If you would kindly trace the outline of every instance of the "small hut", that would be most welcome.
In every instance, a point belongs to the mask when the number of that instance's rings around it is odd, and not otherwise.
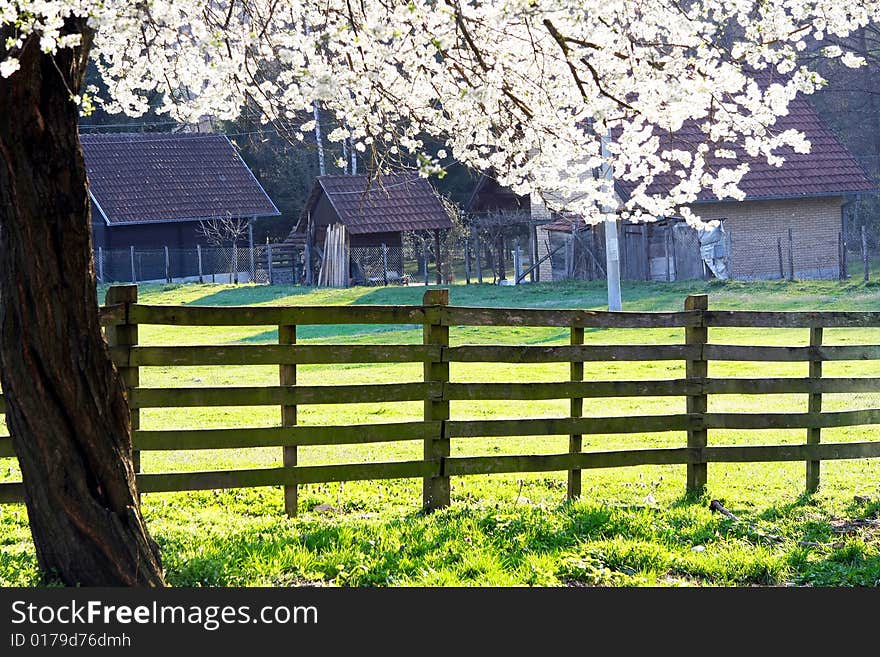
[[[305,261],[311,263],[304,275],[306,285],[316,281],[315,272],[320,270],[325,250],[325,241],[329,226],[342,225],[350,258],[351,282],[373,284],[404,281],[403,233],[418,233],[424,239],[433,239],[436,253],[440,253],[441,234],[454,226],[439,197],[429,182],[415,173],[395,173],[373,178],[366,175],[329,175],[317,177],[299,218],[285,243],[304,245]],[[441,270],[440,258],[436,256],[437,277]]]

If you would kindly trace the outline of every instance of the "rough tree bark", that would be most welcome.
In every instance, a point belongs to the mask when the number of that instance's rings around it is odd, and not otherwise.
[[[104,586],[160,586],[164,584],[158,549],[148,534],[140,510],[133,467],[129,411],[124,391],[100,330],[95,277],[91,257],[90,214],[85,167],[78,136],[77,110],[70,96],[81,88],[92,38],[83,22],[70,20],[65,29],[84,33],[83,46],[51,57],[40,52],[38,38],[32,36],[22,49],[20,71],[0,81],[0,352],[0,377],[7,404],[7,421],[21,467],[30,525],[39,565],[44,575],[69,585]],[[8,36],[0,29],[0,45]]]

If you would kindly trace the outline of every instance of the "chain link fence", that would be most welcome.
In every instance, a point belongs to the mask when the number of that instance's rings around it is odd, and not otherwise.
[[[486,243],[463,231],[440,241],[439,268],[436,240],[405,236],[401,246],[350,247],[350,284],[367,286],[445,284],[458,282],[508,284],[556,280],[605,280],[605,236],[586,229],[569,233],[539,231],[538,239],[547,241],[541,253],[536,253],[538,245],[515,236]],[[321,259],[313,252],[310,278],[304,248],[281,244],[248,247],[154,248],[97,249],[94,254],[96,274],[100,283],[145,282],[261,283],[293,285],[315,284]],[[741,280],[798,279],[831,279],[850,276],[880,277],[880,228],[860,227],[849,231],[849,240],[840,232],[819,233],[794,227],[747,234],[726,231],[722,258],[731,278]],[[622,280],[675,281],[713,277],[700,257],[699,235],[691,228],[681,224],[665,227],[660,224],[621,233],[619,244]],[[541,254],[550,254],[540,266]]]
[[[94,254],[95,270],[100,283],[137,282],[203,282],[218,283],[269,282],[268,245],[259,245],[251,249],[247,247],[207,247],[188,249],[161,248],[157,249],[144,249],[132,247],[125,249],[97,249]]]
[[[404,265],[404,247],[384,246],[358,247],[350,247],[350,270],[352,282],[356,285],[366,285],[370,286],[385,285],[408,285],[411,279]]]
[[[306,284],[307,278],[304,248],[281,244],[269,244],[250,247],[200,247],[189,249],[160,248],[146,249],[131,247],[124,249],[97,249],[94,253],[95,268],[99,283],[143,282],[147,283],[178,282],[283,284],[287,285]],[[391,285],[410,284],[418,263],[408,263],[403,247],[372,246],[350,248],[351,283],[355,285]],[[317,267],[313,260],[312,282],[317,280]]]
[[[866,282],[880,278],[880,227],[872,224],[853,227],[849,231],[849,238],[844,245],[846,269],[846,273],[853,278],[862,280]]]

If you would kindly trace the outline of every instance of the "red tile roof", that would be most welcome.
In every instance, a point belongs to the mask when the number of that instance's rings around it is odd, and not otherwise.
[[[90,194],[97,210],[110,225],[189,221],[230,215],[234,217],[276,216],[280,213],[226,136],[221,134],[171,133],[110,133],[106,134],[82,134],[81,138],[89,181]]]
[[[326,195],[341,222],[345,224],[347,231],[352,234],[358,234],[443,229],[452,228],[452,223],[434,189],[427,180],[414,173],[398,173],[394,174],[383,174],[378,180],[371,180],[365,175],[325,175],[317,178],[294,231],[304,232],[308,216],[322,195]]]
[[[750,169],[739,185],[748,200],[826,196],[835,196],[850,193],[877,191],[877,187],[846,148],[827,127],[815,109],[802,97],[796,97],[789,106],[789,114],[777,120],[774,133],[794,128],[804,133],[812,148],[808,154],[798,154],[788,147],[778,150],[786,160],[780,167],[772,166],[764,159],[749,156],[741,146],[721,146],[737,153],[737,159],[723,159],[715,157],[713,148],[708,154],[707,165],[713,169],[724,167],[734,167],[743,162],[749,163]],[[660,134],[661,149],[674,149],[689,150],[685,144],[699,143],[703,137],[695,123],[690,123],[674,135]],[[680,181],[673,173],[656,177],[647,190],[652,194],[663,194]],[[617,179],[616,188],[623,198],[628,198],[636,186],[635,182]],[[709,190],[701,190],[697,202],[707,202],[720,200]]]

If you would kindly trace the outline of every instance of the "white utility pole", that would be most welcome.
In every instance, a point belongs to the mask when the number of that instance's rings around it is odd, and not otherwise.
[[[608,311],[620,311],[622,307],[620,277],[620,263],[616,209],[609,205],[603,205],[602,211],[605,216],[605,234]],[[608,145],[611,139],[610,130],[601,138],[601,154],[603,158],[603,162],[600,172],[602,180],[606,182],[603,187],[606,192],[613,193],[614,189],[614,177],[613,168],[610,162],[610,154],[608,150]]]
[[[313,115],[315,123],[315,127],[314,131],[315,135],[317,148],[319,169],[319,175],[324,176],[326,172],[325,167],[325,157],[321,133],[320,122],[320,115],[318,101],[314,99],[313,104]],[[310,32],[308,25],[306,25],[305,30],[307,36]]]
[[[315,124],[314,130],[317,147],[319,173],[320,177],[325,175],[325,159],[322,140],[320,124],[320,117],[318,105],[318,101],[313,101],[313,113]]]

